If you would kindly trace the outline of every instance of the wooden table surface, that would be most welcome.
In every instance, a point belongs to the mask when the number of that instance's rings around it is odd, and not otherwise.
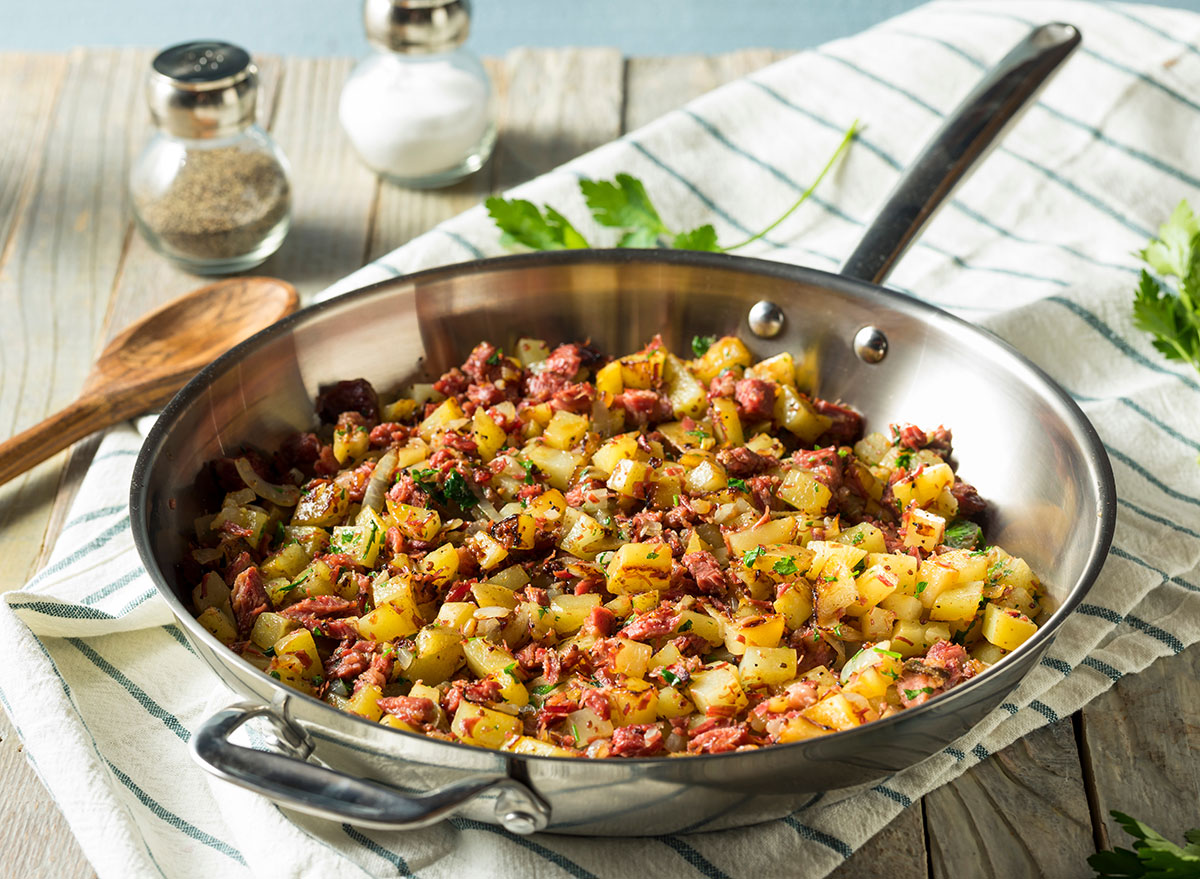
[[[0,54],[0,285],[0,436],[12,435],[73,399],[101,346],[140,314],[203,283],[155,255],[133,230],[125,184],[131,160],[150,132],[141,83],[152,53],[139,50],[77,50],[67,54]],[[257,271],[290,280],[305,297],[496,191],[506,189],[647,122],[707,90],[784,57],[782,53],[753,49],[724,55],[626,59],[613,49],[520,50],[487,62],[498,91],[501,132],[495,156],[483,171],[452,189],[416,193],[381,184],[357,162],[336,123],[338,94],[353,62],[346,59],[261,58],[260,122],[271,130],[293,163],[296,195],[294,225],[284,248]],[[1200,823],[1200,649],[1199,645],[1121,682],[1078,714],[1032,734],[910,807],[833,875],[842,879],[886,874],[893,879],[937,877],[1091,877],[1084,859],[1098,847],[1129,842],[1107,813],[1114,808],[1133,814],[1179,842],[1185,829]],[[57,809],[28,766],[7,718],[0,714],[0,787],[4,790],[0,840],[0,876],[75,878],[95,875]],[[92,439],[0,489],[0,591],[16,588],[37,570],[49,552],[97,442]]]

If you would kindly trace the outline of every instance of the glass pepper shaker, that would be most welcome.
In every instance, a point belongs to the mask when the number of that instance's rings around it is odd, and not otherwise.
[[[416,188],[431,188],[448,185],[478,170],[488,159],[496,138],[491,82],[479,59],[463,45],[470,28],[470,8],[467,0],[364,0],[364,19],[367,38],[377,52],[354,68],[343,89],[339,110],[341,124],[364,163],[377,173],[401,185]]]
[[[291,217],[291,189],[287,159],[268,134],[256,124],[257,70],[246,50],[225,42],[197,41],[166,48],[154,59],[147,83],[148,105],[157,130],[134,163],[130,175],[130,191],[136,222],[145,239],[157,250],[196,274],[235,273],[260,264],[280,247],[289,229]]]

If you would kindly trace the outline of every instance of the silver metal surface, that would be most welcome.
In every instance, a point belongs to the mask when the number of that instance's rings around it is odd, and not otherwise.
[[[165,132],[181,138],[210,138],[227,136],[243,129],[255,121],[257,93],[257,68],[244,48],[218,41],[195,41],[166,48],[154,59],[147,81],[147,100],[154,123]]]
[[[897,184],[878,215],[840,271],[844,275],[881,284],[921,230],[977,161],[984,157],[1005,130],[1027,108],[1052,75],[1081,42],[1079,31],[1070,24],[1052,23],[1037,28],[994,67],[951,114]]]
[[[363,13],[367,39],[375,47],[389,51],[411,53],[432,53],[448,51],[462,44],[468,38],[470,26],[470,5],[468,0],[365,0]]]
[[[782,330],[786,321],[786,317],[782,309],[773,302],[762,300],[753,305],[748,314],[747,323],[752,332],[760,338],[772,338],[778,335]]]
[[[1038,662],[1067,616],[1082,601],[1105,561],[1115,521],[1115,488],[1105,449],[1080,409],[1050,378],[1004,342],[938,309],[856,278],[730,255],[679,251],[560,251],[482,260],[391,280],[299,312],[232,350],[207,368],[172,400],[148,437],[137,462],[131,492],[131,527],[142,560],[197,652],[231,688],[260,707],[287,694],[286,711],[314,745],[313,757],[338,773],[274,754],[231,752],[220,744],[237,717],[220,715],[205,726],[205,753],[234,781],[291,804],[294,795],[317,813],[370,826],[381,817],[363,802],[398,811],[403,820],[423,820],[437,808],[398,804],[379,790],[455,792],[511,778],[510,798],[526,790],[549,805],[549,831],[585,835],[639,835],[721,829],[781,817],[820,800],[825,802],[919,762],[959,738],[999,704]],[[745,752],[690,757],[601,760],[525,756],[476,748],[383,727],[289,690],[223,646],[194,619],[189,609],[191,584],[180,580],[176,566],[199,509],[192,482],[204,463],[248,444],[266,449],[314,423],[312,400],[321,384],[366,375],[384,395],[460,364],[480,339],[510,347],[528,335],[555,343],[587,339],[609,353],[636,350],[658,332],[671,349],[684,351],[694,336],[738,333],[752,305],[763,300],[777,304],[787,318],[775,337],[745,339],[756,358],[791,352],[805,390],[848,402],[866,414],[868,431],[899,421],[953,427],[957,471],[989,500],[988,539],[1029,562],[1047,589],[1054,611],[1033,637],[995,667],[924,704],[870,724],[823,737]],[[480,786],[457,807],[467,817],[524,828],[536,812]],[[848,343],[864,326],[876,327],[890,342],[886,362],[867,364]],[[947,393],[947,374],[974,393]],[[274,776],[288,760],[284,786]]]
[[[886,356],[888,352],[888,340],[886,336],[877,326],[864,326],[854,335],[853,346],[856,355],[865,362],[873,364],[881,362]]]

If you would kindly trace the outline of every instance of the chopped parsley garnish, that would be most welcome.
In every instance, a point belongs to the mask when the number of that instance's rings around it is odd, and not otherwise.
[[[915,595],[919,595],[928,587],[928,583],[925,581],[919,581],[916,586]]]
[[[863,531],[858,531],[851,537],[851,543],[856,546],[862,543],[864,536]]]
[[[898,660],[902,659],[902,655],[900,653],[884,649],[878,646],[873,646],[871,649],[875,652],[884,655],[889,656]]]
[[[324,683],[324,677],[320,674],[316,674],[312,679],[312,683],[319,686]]]
[[[543,616],[551,609],[545,606],[538,606],[538,616],[540,620]]]
[[[907,470],[911,466],[912,454],[911,450],[906,450],[899,453],[896,460],[899,467]]]
[[[787,556],[776,561],[773,566],[774,571],[782,576],[790,576],[797,573],[798,569],[793,556]]]
[[[485,361],[488,365],[499,365],[500,361],[501,351],[498,349],[491,354]]]
[[[666,683],[673,686],[679,682],[679,677],[669,670],[664,668],[660,671],[660,675]]]
[[[678,631],[683,632],[690,631],[693,627],[693,622],[691,619],[687,619],[679,628]]]
[[[760,545],[744,552],[742,559],[743,565],[747,567],[752,567],[759,557],[763,555],[766,550],[764,546]]]
[[[515,662],[511,663],[504,668],[504,673],[510,676],[514,675],[516,669],[517,663]]]
[[[843,447],[838,449],[838,455],[843,458],[848,457],[850,453],[850,449]]]
[[[747,489],[746,483],[744,479],[736,478],[737,477],[728,479],[728,485],[729,487],[737,490],[746,491]]]
[[[652,551],[646,554],[646,559],[656,559],[659,557],[659,553],[656,551]]]
[[[686,434],[695,438],[702,440],[710,438],[708,432],[700,428],[696,428],[686,431]]]
[[[982,545],[982,528],[974,522],[960,519],[952,522],[946,527],[943,540],[945,545],[958,549],[967,549]]]
[[[410,470],[410,475],[416,482],[421,483],[432,481],[437,476],[437,471],[430,469],[422,469]]]
[[[532,688],[532,692],[536,695],[546,695],[553,691],[557,688],[558,684],[541,684]]]
[[[691,347],[695,357],[702,357],[717,340],[716,336],[694,336],[691,342]]]
[[[533,485],[536,466],[533,462],[524,460],[517,461],[526,472],[524,479],[524,484]]]
[[[452,502],[462,509],[467,510],[477,505],[478,500],[461,474],[452,469],[447,476],[442,487],[442,494],[448,502]]]
[[[918,696],[924,694],[930,694],[934,691],[932,687],[927,686],[914,690],[905,689],[903,692],[906,698],[910,700],[914,699]]]

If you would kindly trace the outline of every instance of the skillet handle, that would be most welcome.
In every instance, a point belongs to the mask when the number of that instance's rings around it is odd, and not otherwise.
[[[980,158],[984,157],[1005,128],[1020,114],[1082,40],[1077,28],[1065,23],[1049,23],[1035,29],[1006,55],[955,109],[893,189],[886,202],[841,270],[841,275],[881,284],[933,214]]]
[[[470,778],[421,794],[407,794],[389,786],[340,773],[305,761],[311,749],[306,734],[286,717],[265,706],[239,702],[207,719],[194,734],[189,745],[193,757],[204,769],[221,778],[262,795],[282,805],[314,816],[374,829],[405,830],[427,826],[445,818],[467,802],[487,792],[498,793],[495,809],[496,822],[511,832],[524,835],[546,828],[550,813],[549,805],[518,780],[505,776],[485,776]],[[244,723],[258,716],[270,722],[291,755],[250,749],[230,742],[228,737]]]

